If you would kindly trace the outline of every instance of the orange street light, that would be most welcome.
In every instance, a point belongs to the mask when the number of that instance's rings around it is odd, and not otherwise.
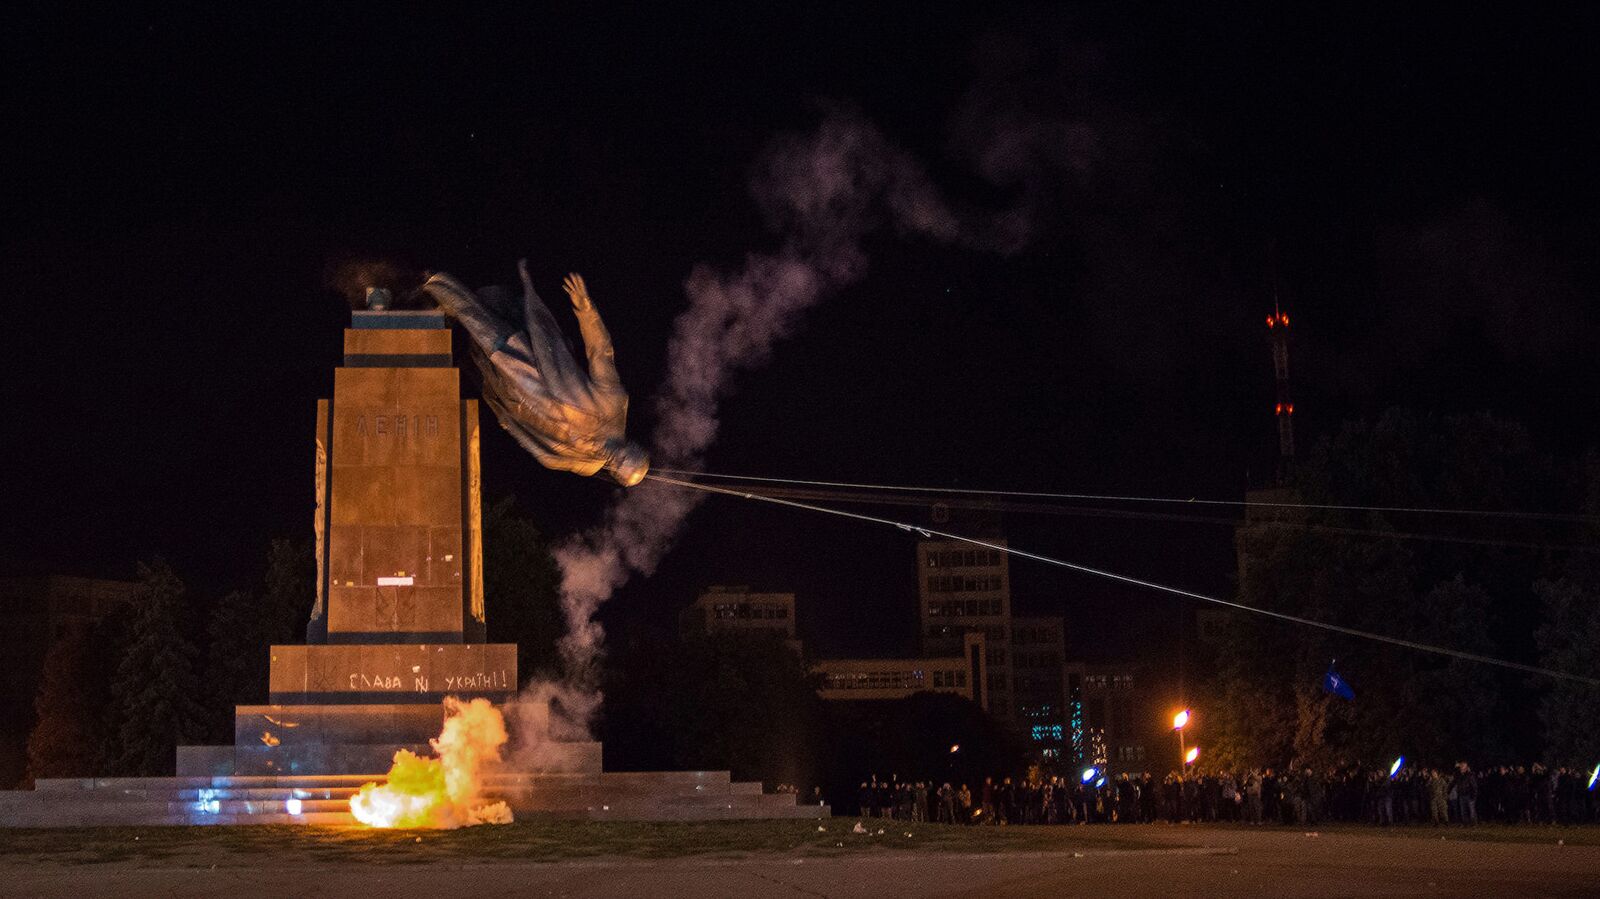
[[[1190,748],[1185,756],[1185,764],[1193,764],[1197,759],[1199,755],[1199,750],[1198,746],[1193,748]]]
[[[1174,715],[1173,720],[1173,730],[1181,730],[1188,724],[1191,717],[1191,710],[1187,709],[1183,709]]]

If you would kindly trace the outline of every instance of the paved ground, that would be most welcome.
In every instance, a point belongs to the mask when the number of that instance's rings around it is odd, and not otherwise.
[[[981,853],[872,851],[826,856],[765,852],[738,858],[693,857],[664,860],[610,859],[532,863],[511,860],[464,864],[436,860],[417,864],[308,863],[304,856],[276,857],[272,852],[221,858],[215,867],[183,867],[151,859],[92,864],[56,864],[13,858],[0,863],[0,894],[13,897],[50,896],[290,897],[517,896],[871,897],[916,896],[1198,896],[1349,897],[1386,896],[1600,896],[1600,846],[1470,841],[1423,830],[1401,836],[1366,832],[1326,832],[1312,838],[1300,831],[1155,826],[1116,828],[1119,834],[1159,848],[1100,848],[1072,841],[1070,828],[1061,829],[1063,846],[1078,845],[1078,850]]]

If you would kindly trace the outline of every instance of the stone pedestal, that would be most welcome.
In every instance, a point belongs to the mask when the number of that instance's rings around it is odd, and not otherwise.
[[[178,758],[179,776],[382,774],[399,747],[427,753],[428,740],[441,732],[444,696],[504,701],[518,689],[515,645],[484,643],[478,403],[460,398],[459,371],[451,365],[451,331],[437,311],[356,311],[345,335],[344,365],[335,371],[334,397],[317,403],[315,448],[317,594],[305,645],[272,646],[268,706],[238,706],[233,747],[181,747]]]

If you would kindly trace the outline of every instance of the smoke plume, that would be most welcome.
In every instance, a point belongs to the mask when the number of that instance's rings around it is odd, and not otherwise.
[[[695,469],[718,434],[720,404],[735,373],[765,363],[775,343],[794,331],[804,310],[862,277],[867,267],[862,242],[867,235],[886,227],[947,242],[958,238],[958,223],[932,187],[921,167],[858,114],[834,109],[814,133],[781,137],[762,157],[751,175],[750,190],[782,244],[775,252],[750,254],[735,268],[697,264],[684,283],[690,306],[677,318],[669,343],[666,381],[654,400],[653,464],[660,469]],[[535,684],[528,707],[535,718],[517,727],[520,743],[559,739],[551,728],[580,735],[598,706],[597,671],[604,631],[594,617],[600,605],[633,574],[650,575],[701,496],[647,482],[621,495],[599,526],[559,547],[555,554],[562,572],[561,603],[570,630],[559,645],[567,676],[564,684]]]

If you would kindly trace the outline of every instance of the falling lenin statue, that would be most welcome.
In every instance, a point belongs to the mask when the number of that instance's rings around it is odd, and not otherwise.
[[[617,372],[611,338],[579,274],[569,274],[564,283],[578,321],[588,360],[587,375],[576,364],[551,313],[534,290],[525,262],[518,264],[523,287],[521,327],[446,274],[433,274],[422,288],[465,328],[473,342],[472,351],[483,378],[483,393],[505,430],[545,467],[589,476],[603,470],[624,486],[634,486],[644,479],[650,463],[644,449],[624,438],[628,399]],[[505,300],[497,291],[491,298]]]

